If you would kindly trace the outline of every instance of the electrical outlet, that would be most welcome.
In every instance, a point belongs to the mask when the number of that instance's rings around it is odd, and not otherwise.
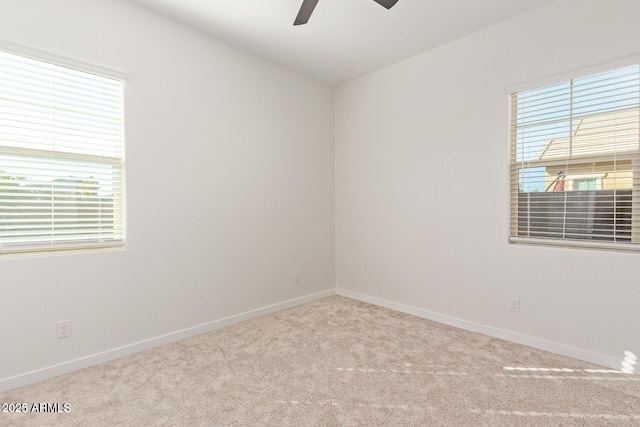
[[[299,273],[294,273],[293,276],[293,284],[299,284],[300,282],[300,277]]]
[[[70,336],[70,320],[63,320],[65,321],[61,321],[57,322],[57,338],[62,338]]]
[[[510,300],[510,311],[515,312],[520,312],[520,299],[518,298],[511,297]]]

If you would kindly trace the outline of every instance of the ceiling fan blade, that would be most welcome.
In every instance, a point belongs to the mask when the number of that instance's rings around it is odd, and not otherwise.
[[[319,0],[304,0],[302,4],[298,14],[294,22],[294,26],[299,25],[306,24],[308,21],[315,7]]]
[[[373,0],[377,3],[381,5],[387,9],[389,9],[395,5],[398,1],[399,0]]]

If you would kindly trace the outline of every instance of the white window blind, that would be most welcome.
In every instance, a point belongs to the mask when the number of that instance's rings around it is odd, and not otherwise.
[[[626,67],[511,94],[510,140],[511,222],[511,242],[521,242],[640,250],[640,159],[639,155],[640,103],[640,69],[638,65]]]
[[[87,247],[101,247],[122,246],[125,234],[124,199],[124,170],[123,81],[14,54],[0,51],[0,253],[67,249]]]

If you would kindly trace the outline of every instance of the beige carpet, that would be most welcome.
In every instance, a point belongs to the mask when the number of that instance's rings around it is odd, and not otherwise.
[[[12,391],[0,395],[0,402],[69,403],[69,413],[0,413],[0,426],[404,426],[613,426],[640,425],[640,376],[624,374],[474,333],[470,333],[402,313],[336,296],[304,305]]]

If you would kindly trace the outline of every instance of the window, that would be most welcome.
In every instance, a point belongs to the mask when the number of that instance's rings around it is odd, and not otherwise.
[[[124,140],[123,117],[123,80],[0,51],[0,253],[40,251],[95,247],[123,246],[125,232],[124,203]]]
[[[588,179],[572,179],[572,188],[568,188],[569,192],[571,190],[581,191],[602,189],[598,187],[598,179],[592,179],[586,178]]]
[[[582,179],[580,180],[574,180],[573,183],[573,190],[579,191],[590,190],[596,190],[596,180],[594,179]]]
[[[640,66],[634,65],[623,68],[586,76],[511,94],[510,131],[511,227],[510,240],[517,243],[536,243],[640,250],[640,157],[639,153],[640,103]]]

